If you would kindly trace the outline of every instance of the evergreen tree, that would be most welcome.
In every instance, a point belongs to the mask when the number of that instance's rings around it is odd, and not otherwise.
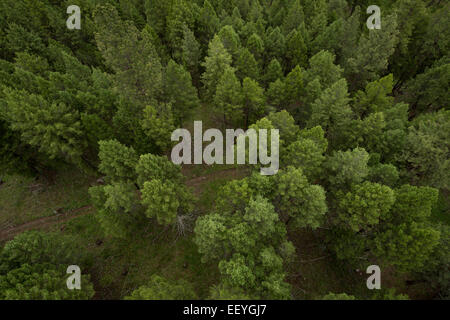
[[[288,35],[286,39],[286,48],[285,55],[287,62],[286,69],[290,70],[294,68],[298,65],[301,66],[306,67],[307,61],[307,48],[304,40],[300,32],[294,29]]]
[[[207,98],[212,98],[216,93],[216,89],[221,78],[224,74],[227,69],[230,68],[232,62],[232,58],[223,45],[222,42],[218,36],[215,36],[213,40],[209,43],[208,55],[205,59],[205,61],[202,65],[205,67],[205,71],[202,76],[202,80],[205,87],[206,95]]]
[[[199,101],[196,88],[192,84],[191,76],[182,66],[177,64],[172,59],[166,68],[164,76],[164,89],[166,100],[174,107],[172,111],[175,119],[179,125],[182,125],[183,121],[187,119],[193,112],[195,108],[199,106]]]
[[[214,102],[216,107],[223,116],[223,123],[226,124],[230,122],[235,123],[241,119],[242,119],[243,113],[242,87],[238,79],[235,74],[234,70],[231,67],[226,69],[221,77],[217,87],[216,93],[214,97]]]
[[[265,75],[264,76],[264,80],[266,84],[269,84],[274,82],[279,79],[282,80],[284,76],[283,71],[281,65],[277,59],[273,59],[269,64],[266,69]]]
[[[370,81],[375,80],[379,74],[387,70],[389,57],[393,54],[398,41],[397,19],[396,15],[391,15],[383,18],[383,27],[379,30],[368,30],[368,35],[363,33],[360,38],[357,47],[347,58],[343,65],[346,78],[348,79],[351,90],[357,89],[364,86]]]
[[[201,58],[201,47],[194,34],[189,28],[190,27],[185,26],[183,30],[182,53],[182,58],[183,64],[188,71],[190,72],[193,79],[198,80],[200,75],[199,74],[199,62]]]
[[[135,103],[144,106],[148,104],[154,103],[161,93],[162,85],[162,68],[161,63],[154,46],[151,42],[151,35],[146,28],[140,33],[133,24],[128,21],[123,22],[114,7],[109,5],[98,7],[94,16],[96,25],[98,29],[96,36],[97,45],[102,53],[106,64],[115,71],[115,81],[116,87],[119,93],[124,94]]]
[[[264,89],[260,87],[258,83],[254,80],[250,78],[246,77],[243,82],[242,88],[243,108],[244,113],[245,117],[245,127],[247,127],[258,119],[259,119],[264,115],[266,108],[265,102]]]
[[[174,281],[170,281],[158,275],[154,274],[146,285],[141,286],[133,291],[130,296],[125,297],[125,300],[193,300],[198,298],[194,291],[191,285],[186,281],[182,280]]]
[[[247,77],[257,81],[260,77],[260,67],[254,57],[247,48],[241,48],[240,52],[236,62],[237,74],[238,78],[242,80]]]
[[[325,198],[325,191],[320,185],[310,185],[300,168],[288,167],[285,171],[280,173],[277,180],[278,188],[275,198],[275,203],[277,203],[277,208],[281,214],[287,217],[288,221],[292,218],[293,224],[297,227],[310,227],[314,230],[321,225],[323,217],[327,210]]]
[[[258,62],[260,65],[263,61],[263,57],[265,50],[264,46],[264,42],[258,34],[254,33],[248,38],[246,46],[250,52],[255,58]]]

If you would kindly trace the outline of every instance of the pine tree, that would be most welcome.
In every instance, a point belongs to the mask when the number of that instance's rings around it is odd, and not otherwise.
[[[298,65],[306,68],[307,60],[307,48],[305,44],[304,40],[300,32],[294,29],[288,35],[286,39],[286,50],[285,55],[287,62],[286,69],[290,70],[294,68]]]
[[[171,104],[162,103],[154,106],[153,105],[149,105],[145,107],[142,118],[140,122],[142,128],[144,132],[147,137],[151,142],[158,147],[160,152],[165,152],[171,147],[172,143],[170,138],[172,133],[175,129],[175,119],[173,115],[172,108]]]
[[[276,81],[276,80],[281,79],[281,81],[284,77],[283,70],[281,66],[281,65],[277,59],[273,59],[269,64],[266,69],[265,75],[264,76],[264,80],[266,84],[269,84]]]
[[[243,82],[242,88],[243,104],[243,109],[245,117],[245,129],[251,124],[255,122],[263,116],[265,112],[265,102],[264,89],[260,87],[258,83],[254,80],[250,78],[245,78]]]
[[[339,200],[337,212],[337,221],[345,227],[350,229],[355,232],[365,231],[369,230],[380,223],[380,221],[385,219],[395,200],[394,193],[390,188],[376,183],[365,182],[362,184],[353,185],[351,191],[345,194],[341,194],[338,196]]]
[[[285,97],[287,104],[287,111],[294,116],[297,122],[301,120],[299,119],[304,116],[305,108],[303,99],[305,94],[304,87],[304,72],[301,67],[297,65],[287,76],[285,80]]]
[[[325,191],[321,186],[310,184],[300,168],[288,167],[277,176],[277,183],[278,187],[275,196],[275,203],[277,203],[277,209],[288,221],[292,220],[295,227],[310,227],[315,229],[321,225],[323,217],[327,210],[325,198]]]
[[[215,106],[223,117],[223,124],[240,122],[243,117],[243,111],[242,88],[240,83],[237,77],[236,77],[234,69],[230,68],[227,68],[221,78],[217,86],[216,93],[214,97],[214,102]]]
[[[398,41],[397,18],[394,14],[383,18],[383,27],[379,30],[368,30],[368,35],[363,33],[360,38],[357,47],[347,58],[343,65],[346,78],[348,79],[351,90],[357,89],[363,87],[369,82],[375,80],[379,74],[387,70],[389,57],[393,54]]]
[[[96,25],[98,29],[96,36],[97,44],[104,58],[107,65],[115,71],[115,84],[119,93],[125,95],[135,103],[144,106],[155,102],[158,97],[161,93],[162,85],[162,67],[154,46],[151,42],[151,35],[146,28],[141,34],[132,23],[122,21],[114,7],[109,5],[98,7],[94,15]]]
[[[286,36],[288,34],[295,29],[297,29],[300,24],[305,21],[305,18],[303,8],[300,0],[293,0],[291,5],[288,9],[288,13],[284,21],[283,22],[283,32]]]
[[[196,88],[192,84],[191,76],[182,66],[177,64],[172,59],[166,68],[164,76],[164,84],[165,100],[173,106],[172,110],[174,117],[179,125],[182,125],[183,121],[187,119],[193,112],[195,108],[199,106],[199,101]]]
[[[238,78],[242,80],[247,77],[256,80],[260,79],[260,67],[252,54],[247,48],[241,48],[240,52],[236,62],[237,74]]]
[[[233,61],[236,61],[239,55],[240,47],[241,45],[239,36],[235,31],[233,27],[229,25],[226,25],[228,26],[224,26],[219,32],[218,35],[221,40],[224,47],[227,51],[233,57]]]
[[[263,57],[265,49],[264,46],[264,42],[258,34],[254,33],[248,38],[246,46],[253,55],[260,65],[263,61]]]
[[[190,3],[183,0],[173,0],[170,9],[170,11],[167,17],[167,29],[166,33],[169,44],[172,50],[172,55],[170,56],[178,62],[182,62],[182,51],[183,39],[184,31],[185,27],[192,28],[194,24],[194,15],[191,11],[189,4]]]
[[[284,57],[285,50],[286,44],[286,40],[279,27],[276,27],[273,31],[268,34],[264,47],[266,48],[266,56],[265,60],[270,61],[274,58],[278,59],[279,61],[283,61]]]
[[[311,106],[312,113],[309,121],[307,122],[309,127],[320,125],[326,132],[327,137],[334,148],[345,145],[347,143],[349,124],[353,118],[353,113],[349,105],[350,100],[348,96],[347,85],[345,79],[341,79],[323,92],[319,98]]]
[[[23,90],[17,90],[5,89],[4,91],[7,108],[5,115],[11,129],[19,133],[21,140],[36,148],[41,152],[45,154],[51,159],[63,159],[86,169],[86,166],[83,157],[87,143],[81,126],[79,113],[63,103],[50,102],[40,95],[30,94]]]
[[[340,66],[335,64],[335,56],[331,53],[327,51],[322,50],[313,56],[309,59],[309,67],[307,68],[305,77],[309,83],[317,79],[320,81],[321,87],[323,89],[329,88],[329,87],[342,78],[342,74],[343,70]]]
[[[449,172],[450,162],[449,153],[450,147],[449,143],[450,131],[450,111],[446,110],[441,110],[438,112],[422,116],[417,118],[409,129],[404,152],[406,160],[410,168],[409,174],[413,179],[419,183],[433,186],[439,188],[449,189]]]
[[[232,59],[231,55],[227,51],[223,45],[219,37],[216,35],[213,40],[209,43],[208,55],[205,59],[205,61],[202,65],[205,67],[205,71],[202,76],[202,80],[205,87],[205,94],[208,99],[210,99],[215,95],[217,86],[221,78],[224,74],[225,70],[231,67]]]
[[[188,71],[190,72],[193,79],[198,80],[200,76],[199,73],[199,65],[201,57],[201,48],[193,32],[188,28],[190,27],[185,26],[183,31],[182,54],[182,58],[183,64]]]
[[[132,147],[128,147],[115,140],[111,140],[107,141],[99,141],[99,156],[100,162],[99,167],[99,171],[106,175],[109,181],[131,181],[135,179],[135,174],[134,169],[138,161],[138,157],[135,151]]]
[[[199,26],[199,30],[200,36],[199,34],[200,43],[204,44],[204,45],[210,41],[218,30],[220,22],[217,16],[216,12],[214,8],[211,4],[209,0],[205,0],[202,8],[200,12],[198,20]]]
[[[186,281],[182,280],[174,281],[170,281],[158,275],[154,274],[145,286],[141,286],[133,291],[130,296],[125,297],[125,300],[194,300],[198,298],[194,291],[191,285]]]

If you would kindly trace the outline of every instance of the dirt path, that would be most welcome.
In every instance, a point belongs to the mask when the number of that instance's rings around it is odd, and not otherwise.
[[[74,210],[68,211],[64,213],[42,218],[36,219],[21,225],[0,230],[0,241],[10,240],[16,235],[25,231],[33,229],[40,229],[48,227],[56,223],[65,222],[74,218],[85,215],[93,211],[93,206],[89,205]]]
[[[234,168],[218,171],[207,175],[194,178],[186,181],[186,185],[191,188],[193,193],[198,196],[203,192],[205,185],[212,181],[219,179],[232,177],[232,179],[238,179],[242,178],[247,174],[241,170],[237,170]]]
[[[57,223],[69,221],[70,220],[93,212],[93,206],[89,205],[73,210],[71,210],[61,214],[57,214],[52,216],[39,218],[18,226],[10,227],[0,230],[0,242],[12,239],[18,234],[31,229],[42,229],[47,228]],[[218,178],[229,176],[233,176],[233,178],[238,178],[242,177],[242,173],[234,169],[226,169],[228,170],[219,171],[207,175],[194,178],[186,181],[186,186],[193,188],[193,192],[196,194],[200,194],[203,190],[203,186],[209,182]]]

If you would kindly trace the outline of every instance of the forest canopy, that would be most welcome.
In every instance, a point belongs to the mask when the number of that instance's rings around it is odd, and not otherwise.
[[[49,182],[68,167],[96,180],[84,189],[93,212],[85,217],[78,217],[57,232],[27,231],[6,242],[0,253],[0,299],[85,299],[98,298],[143,299],[404,299],[423,289],[427,298],[450,298],[449,246],[450,168],[450,3],[432,0],[361,1],[347,0],[119,0],[27,1],[1,0],[0,5],[0,177],[22,176]],[[201,120],[210,129],[279,129],[279,172],[274,176],[260,176],[260,165],[175,165],[170,159],[172,133],[179,127],[192,131],[193,122]],[[365,288],[365,279],[356,287],[316,283],[303,290],[306,277],[296,266],[306,262],[310,246],[329,264],[340,270],[339,282],[374,264],[396,279],[376,294]],[[193,263],[182,262],[172,274],[153,260],[126,260],[122,280],[113,280],[105,266],[134,246],[138,253],[171,250],[189,252],[163,260],[195,259]],[[83,271],[81,292],[65,290],[65,267],[78,261]],[[369,5],[381,7],[380,28],[367,28]],[[68,29],[68,5],[80,7],[80,28]],[[134,278],[139,269],[155,264],[160,266],[139,281]],[[423,287],[408,288],[408,283],[422,283]],[[8,211],[0,206],[0,217]]]

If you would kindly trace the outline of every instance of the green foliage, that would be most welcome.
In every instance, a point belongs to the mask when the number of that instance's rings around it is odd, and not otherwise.
[[[250,291],[262,297],[277,299],[284,299],[289,298],[289,285],[284,282],[283,261],[280,250],[286,247],[284,238],[286,234],[286,230],[280,221],[272,205],[265,199],[257,195],[255,199],[247,200],[246,208],[242,210],[238,208],[234,211],[221,211],[221,215],[216,213],[198,218],[195,229],[195,241],[204,260],[219,260],[219,266],[223,279],[223,283],[227,286],[235,288],[242,288],[245,292]]]
[[[335,152],[326,160],[325,166],[328,172],[328,181],[333,188],[342,189],[348,189],[351,185],[361,183],[366,178],[369,173],[368,163],[369,159],[369,154],[362,148],[357,148],[351,151],[341,152],[343,151]]]
[[[325,195],[325,191],[320,185],[310,185],[300,168],[289,167],[284,171],[279,173],[277,181],[277,189],[276,198],[277,208],[281,213],[293,219],[293,222],[296,227],[310,227],[314,230],[321,225],[323,216],[327,210]]]
[[[239,79],[250,78],[257,81],[260,77],[259,72],[260,72],[260,68],[255,58],[251,52],[246,48],[242,48],[239,52],[236,63],[237,71],[237,75]]]
[[[150,218],[156,216],[158,223],[165,225],[173,224],[176,220],[178,214],[185,213],[189,213],[192,209],[190,205],[189,198],[190,195],[185,188],[177,185],[170,181],[163,181],[156,179],[152,179],[152,180],[145,182],[142,189],[142,204],[146,207],[145,215]]]
[[[282,156],[282,162],[283,166],[293,166],[297,168],[301,168],[309,181],[314,181],[321,177],[323,169],[323,163],[325,160],[325,154],[328,144],[321,127],[315,127],[311,129],[300,131],[300,138],[296,141],[288,145]]]
[[[436,227],[441,233],[439,244],[435,247],[433,252],[424,266],[424,270],[420,272],[421,277],[427,281],[430,282],[433,287],[439,290],[439,297],[442,299],[448,299],[450,295],[450,274],[449,270],[450,262],[450,227],[447,225],[440,225]]]
[[[268,66],[267,67],[265,75],[264,74],[264,79],[267,84],[274,82],[279,79],[283,79],[284,76],[283,71],[281,65],[277,59],[272,59]]]
[[[271,31],[268,35],[266,40],[265,41],[264,47],[266,48],[266,58],[267,60],[278,59],[282,60],[284,55],[286,44],[286,40],[279,27],[277,26],[276,28]]]
[[[246,77],[243,81],[242,88],[243,109],[245,117],[245,127],[247,127],[251,124],[255,122],[263,116],[264,116],[266,109],[265,98],[264,93],[264,89],[259,86],[258,82],[250,78]]]
[[[175,0],[171,2],[169,13],[166,18],[166,27],[165,34],[169,44],[172,50],[172,57],[177,61],[181,61],[182,49],[182,41],[185,27],[193,27],[194,21],[194,14],[190,5],[190,2],[182,0]]]
[[[7,109],[1,112],[10,124],[10,128],[20,134],[20,139],[30,145],[37,148],[41,152],[45,154],[51,159],[58,158],[63,159],[81,166],[83,165],[82,158],[86,142],[80,121],[79,114],[76,110],[72,110],[69,106],[64,103],[52,103],[40,95],[30,94],[23,90],[16,90],[6,89],[4,92]]]
[[[389,263],[395,266],[400,270],[405,271],[419,270],[425,264],[433,250],[439,244],[440,232],[432,228],[425,225],[413,222],[409,224],[403,223],[395,226],[378,235],[375,240],[375,253]]]
[[[177,64],[172,60],[170,60],[164,75],[164,91],[166,96],[166,100],[173,106],[173,113],[176,120],[181,125],[183,121],[190,117],[195,109],[199,105],[199,101],[196,88],[192,84],[191,76],[182,66]]]
[[[415,78],[409,81],[406,86],[405,101],[409,103],[414,109],[420,112],[443,109],[448,109],[448,105],[450,98],[447,88],[450,86],[450,62],[447,56],[438,61],[431,67],[427,69],[424,73],[420,74]]]
[[[355,49],[350,52],[350,47],[346,60],[343,65],[344,69],[344,73],[349,81],[350,88],[355,89],[365,86],[367,82],[375,80],[379,74],[387,70],[389,57],[393,54],[398,41],[397,16],[395,15],[383,16],[383,27],[379,30],[368,30],[368,34],[364,32],[360,37],[358,43]]]
[[[285,108],[286,104],[285,103],[286,99],[285,96],[286,88],[285,84],[282,79],[278,79],[274,82],[271,82],[267,91],[267,95],[268,101],[271,106],[277,107],[277,109],[281,109]]]
[[[27,231],[17,236],[12,240],[6,243],[0,254],[0,299],[9,300],[71,300],[80,299],[84,300],[92,298],[94,292],[89,275],[81,275],[81,290],[67,290],[66,280],[68,276],[65,271],[68,265],[76,264],[86,267],[87,255],[80,250],[72,237],[64,236],[54,233],[46,233],[35,231]]]
[[[211,291],[210,294],[209,299],[214,300],[249,300],[251,299],[242,289],[238,288],[231,288],[225,285],[221,284],[222,285],[213,286],[210,291]]]
[[[234,69],[230,68],[225,69],[218,83],[216,92],[214,96],[214,101],[215,105],[223,116],[223,120],[224,124],[229,123],[236,123],[240,118],[241,120],[243,115],[242,96],[242,91],[241,84],[237,77],[236,77]]]
[[[182,58],[183,64],[187,70],[192,73],[190,74],[197,79],[198,75],[199,63],[201,56],[201,48],[199,43],[196,38],[194,34],[186,25],[183,31],[182,54]]]
[[[234,58],[232,59],[236,59],[238,55],[240,45],[240,41],[239,37],[232,26],[225,26],[219,31],[218,35],[224,47],[227,51]]]
[[[328,88],[342,78],[342,74],[343,70],[340,66],[334,63],[335,59],[335,55],[327,51],[323,50],[312,56],[309,60],[309,67],[306,72],[306,77],[309,81],[313,81],[315,79],[319,79],[322,88]]]
[[[373,182],[379,183],[390,187],[394,187],[397,183],[399,179],[399,174],[397,169],[394,165],[390,164],[379,164],[369,168],[369,179]]]
[[[385,220],[385,217],[391,208],[395,201],[394,192],[388,187],[375,183],[365,182],[362,184],[353,186],[351,192],[338,196],[339,200],[338,207],[338,221],[345,227],[349,227],[353,232],[358,232],[372,228],[374,226],[379,224],[380,220]]]
[[[285,55],[288,62],[287,69],[290,70],[294,68],[298,65],[301,66],[306,66],[307,60],[307,48],[304,40],[301,33],[296,30],[292,30],[288,35],[286,39],[286,48]]]
[[[61,264],[72,263],[78,261],[81,263],[84,258],[71,237],[63,236],[53,233],[46,233],[35,231],[28,231],[18,235],[12,240],[6,243],[0,254],[1,260],[1,266],[0,273],[4,273],[8,270],[14,269],[25,263],[34,264],[41,264],[45,263],[56,264]]]
[[[138,156],[132,147],[126,147],[116,140],[111,140],[107,141],[99,141],[99,157],[100,159],[99,170],[109,178],[112,181],[129,180],[133,180],[135,176],[134,168],[136,165],[138,160]]]
[[[248,38],[246,46],[250,52],[258,62],[262,62],[263,57],[265,49],[264,46],[264,42],[258,34],[254,33]]]
[[[216,94],[216,89],[219,83],[221,78],[224,74],[226,70],[230,68],[232,61],[231,55],[227,51],[219,37],[215,36],[209,44],[208,55],[205,59],[205,62],[201,65],[206,69],[202,76],[202,80],[206,90],[206,97],[211,98]]]
[[[345,293],[336,294],[334,293],[328,293],[328,294],[323,296],[321,299],[322,300],[356,300],[356,297],[352,295],[349,295]]]
[[[436,113],[419,117],[409,129],[406,144],[406,161],[411,167],[410,173],[413,179],[423,184],[427,184],[435,187],[449,189],[449,184],[450,178],[449,174],[450,158],[449,159],[450,149],[449,140],[450,134],[450,111],[442,110]]]
[[[104,57],[106,65],[115,70],[115,86],[119,93],[124,95],[135,103],[143,106],[154,103],[157,95],[161,94],[162,86],[162,68],[161,63],[151,39],[151,34],[148,29],[144,29],[141,33],[130,21],[122,21],[115,8],[110,5],[106,5],[97,8],[94,14],[95,24],[98,30],[95,35],[98,47]]]
[[[377,290],[373,296],[370,298],[373,300],[409,300],[408,296],[404,294],[397,294],[395,288],[390,288],[392,289],[385,289]]]
[[[114,183],[110,185],[90,187],[89,192],[92,202],[97,210],[96,217],[105,234],[111,236],[118,238],[127,238],[132,234],[143,220],[140,205],[139,207],[138,196],[133,185],[128,183]]]
[[[446,214],[445,209],[435,209],[438,192],[446,202],[450,179],[449,138],[449,4],[442,1],[404,0],[380,1],[382,29],[368,30],[365,24],[368,1],[322,0],[232,0],[182,0],[78,1],[82,11],[82,29],[70,31],[66,26],[66,1],[0,1],[0,186],[5,173],[37,175],[31,187],[25,181],[5,208],[20,198],[11,212],[24,211],[20,216],[35,216],[27,205],[30,192],[35,206],[43,206],[36,186],[52,186],[53,174],[62,165],[75,165],[90,173],[97,169],[105,182],[89,189],[99,228],[117,245],[131,247],[136,239],[158,224],[184,226],[191,219],[195,204],[187,184],[200,196],[209,185],[217,186],[216,173],[222,181],[251,172],[245,179],[228,182],[217,193],[215,187],[203,194],[193,240],[189,237],[177,240],[193,250],[185,255],[203,257],[221,277],[220,281],[192,282],[202,298],[209,294],[213,299],[280,299],[317,297],[328,291],[352,293],[353,283],[340,288],[326,268],[330,283],[317,285],[318,277],[308,275],[309,268],[320,273],[330,259],[301,266],[299,270],[290,268],[297,248],[319,254],[319,250],[332,250],[338,259],[345,259],[345,269],[360,268],[363,261],[388,266],[402,293],[414,290],[402,284],[404,279],[423,280],[423,295],[448,298],[448,229],[434,221]],[[186,183],[182,173],[190,171],[190,167],[175,166],[166,156],[173,145],[170,138],[174,128],[186,126],[196,116],[210,127],[279,129],[281,170],[276,176],[261,176],[258,165],[217,173],[215,165],[205,170],[215,173]],[[69,239],[50,235],[26,233],[7,244],[0,255],[0,299],[88,299],[94,294],[86,274],[82,279],[85,290],[70,292],[65,289],[63,264],[72,264],[80,255]],[[164,273],[168,280],[155,275],[141,288],[131,273],[124,288],[122,276],[110,288],[107,271],[99,261],[94,268],[101,290],[136,290],[129,299],[196,299],[194,291],[177,276]],[[383,290],[372,296],[376,299],[403,299],[393,290]],[[89,251],[116,258],[117,254],[89,245]],[[189,276],[201,277],[204,267],[197,265]],[[330,294],[325,299],[347,299],[355,296]],[[320,246],[303,246],[310,239],[319,242]],[[299,271],[303,276],[301,288],[296,278]],[[286,225],[294,244],[287,241]],[[55,209],[41,208],[47,216]]]
[[[147,137],[153,141],[156,146],[158,146],[161,151],[167,151],[171,147],[172,143],[170,139],[172,133],[175,129],[174,119],[172,111],[172,105],[163,103],[155,106],[150,105],[145,107],[143,111],[143,117],[141,120],[141,125]],[[182,98],[179,95],[178,98]]]
[[[308,127],[321,126],[327,133],[327,137],[331,145],[336,148],[346,144],[348,127],[353,117],[352,111],[349,105],[350,98],[348,97],[347,84],[345,79],[341,79],[335,83],[321,94],[319,98],[315,100],[311,107],[312,113],[308,123]]]
[[[389,95],[392,93],[393,85],[393,75],[389,73],[389,75],[378,80],[368,83],[365,89],[365,93],[359,90],[356,94],[353,108],[356,113],[363,117],[370,113],[384,111],[389,108],[393,105],[393,98]]]
[[[294,118],[285,110],[278,112],[272,112],[266,117],[272,124],[276,128],[280,130],[280,138],[286,146],[296,141],[299,131],[299,127],[295,123]]]
[[[38,264],[34,265],[24,264],[18,268],[13,270],[4,275],[0,275],[0,298],[3,300],[87,300],[93,297],[94,293],[93,285],[89,281],[89,276],[85,275],[81,276],[81,290],[71,290],[67,289],[66,281],[67,275],[64,268],[55,268],[48,264]]]
[[[143,187],[144,183],[153,179],[166,180],[174,181],[178,183],[182,183],[183,177],[180,167],[175,165],[164,156],[158,156],[151,154],[144,154],[146,155],[141,155],[139,161],[136,166],[137,182],[140,187]]]
[[[305,107],[303,102],[304,90],[304,73],[301,67],[297,65],[287,76],[285,80],[285,97],[287,104],[287,111],[291,113],[298,122],[301,114],[302,116],[305,112]]]
[[[170,281],[154,273],[147,284],[136,289],[132,292],[130,296],[125,297],[125,300],[191,300],[198,299],[191,285],[187,282],[181,279],[177,281]]]
[[[433,207],[438,199],[438,190],[428,187],[419,187],[408,185],[404,185],[395,190],[395,202],[392,213],[391,221],[404,222],[426,222],[430,216]]]

